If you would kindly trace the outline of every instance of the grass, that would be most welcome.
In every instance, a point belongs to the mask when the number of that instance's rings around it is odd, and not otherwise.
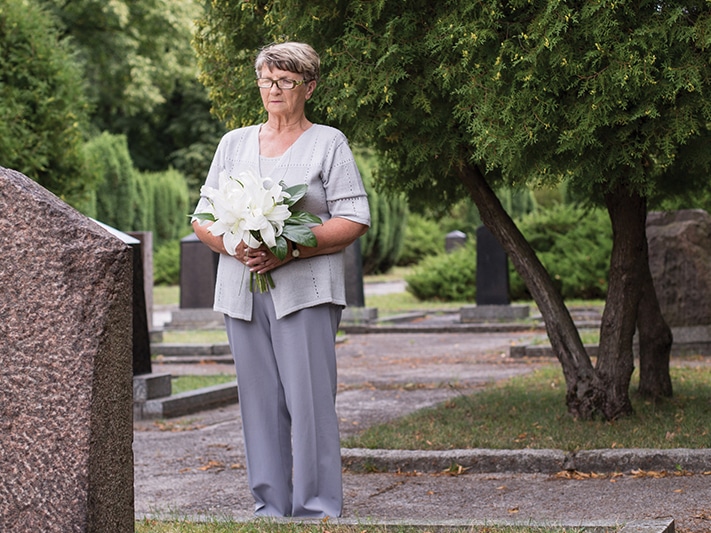
[[[173,285],[169,286],[163,285],[154,285],[153,290],[153,304],[156,306],[178,305],[180,301],[180,289],[178,285]]]
[[[408,292],[379,295],[365,295],[365,306],[370,307],[377,308],[379,316],[385,316],[408,312],[424,310],[431,311],[458,311],[463,305],[471,305],[471,302],[445,302],[429,301],[425,302],[418,300],[415,296]]]
[[[363,524],[353,525],[336,525],[325,522],[314,524],[291,522],[280,522],[264,520],[257,520],[248,522],[216,521],[203,523],[183,521],[161,521],[150,519],[146,519],[136,522],[136,533],[426,533],[444,532],[451,533],[582,533],[586,530],[582,528],[508,526],[487,525],[460,527],[425,527]],[[611,533],[617,529],[609,529],[607,532]]]
[[[205,330],[167,330],[163,331],[163,338],[162,342],[168,344],[205,344],[209,345],[216,344],[227,343],[227,335],[224,329],[209,329]]]
[[[645,401],[631,393],[635,416],[611,422],[574,420],[565,410],[565,385],[560,366],[552,366],[539,369],[529,376],[518,377],[471,395],[462,395],[435,407],[423,410],[393,422],[368,428],[361,435],[345,440],[344,447],[406,449],[459,449],[482,448],[500,449],[549,448],[570,451],[609,448],[707,448],[711,439],[711,369],[698,367],[673,368],[674,398],[657,402]]]
[[[189,375],[173,376],[171,380],[172,394],[177,394],[189,391],[216,385],[228,383],[235,381],[235,376],[228,374],[213,374],[209,375]]]

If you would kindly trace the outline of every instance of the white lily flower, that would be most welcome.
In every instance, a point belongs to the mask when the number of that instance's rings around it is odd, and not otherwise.
[[[202,215],[211,214],[214,221],[207,231],[216,236],[222,236],[226,252],[235,256],[237,246],[243,241],[249,248],[256,248],[263,244],[274,251],[277,246],[277,239],[282,235],[286,221],[293,215],[285,202],[292,196],[283,189],[283,183],[276,183],[268,177],[262,179],[251,172],[241,172],[235,179],[222,171],[218,178],[218,188],[203,186],[200,191],[201,196],[209,200],[209,208]],[[256,274],[260,290],[268,290],[268,286],[273,286],[270,275],[266,274],[268,285],[260,274]]]

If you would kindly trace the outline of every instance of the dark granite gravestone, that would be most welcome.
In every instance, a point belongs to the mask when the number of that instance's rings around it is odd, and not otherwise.
[[[213,305],[217,269],[219,255],[211,250],[199,240],[194,232],[180,241],[180,309],[212,309]]]
[[[510,306],[509,285],[508,257],[498,241],[484,225],[477,229],[476,235],[477,257],[476,282],[476,305],[465,305],[460,308],[460,319],[463,323],[526,319],[529,315],[529,307],[524,305]]]
[[[346,300],[348,306],[361,307],[365,307],[362,260],[360,239],[358,239],[345,249],[345,278]]]
[[[143,243],[138,239],[107,225],[97,222],[105,229],[130,247],[132,252],[133,285],[132,300],[132,330],[133,375],[150,374],[152,369],[149,324],[145,292],[145,281],[143,263]]]
[[[0,259],[0,415],[0,530],[16,532],[130,532],[134,531],[132,429],[132,255],[129,247],[22,174],[0,167],[0,234],[2,241]]]
[[[509,288],[508,257],[500,244],[486,226],[480,226],[476,232],[477,238],[476,242],[477,254],[476,285],[476,305],[510,305]]]
[[[153,261],[153,234],[149,231],[134,231],[126,233],[140,242],[140,247],[143,276],[143,288],[145,303],[147,323],[149,332],[154,331],[153,322],[153,286],[154,282]]]

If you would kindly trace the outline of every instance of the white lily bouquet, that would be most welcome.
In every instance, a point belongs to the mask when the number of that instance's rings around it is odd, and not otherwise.
[[[249,248],[256,248],[264,243],[278,259],[283,260],[289,250],[287,240],[304,246],[312,247],[317,245],[317,240],[307,223],[322,223],[319,217],[307,212],[290,210],[294,204],[306,194],[307,185],[298,185],[286,188],[283,181],[276,183],[270,178],[260,178],[250,171],[244,171],[234,178],[223,172],[219,174],[219,184],[217,189],[207,186],[201,188],[200,195],[208,200],[210,206],[206,212],[192,214],[196,219],[215,222],[208,228],[209,232],[216,236],[222,235],[225,248],[230,255],[234,255],[240,242],[244,241]],[[254,292],[255,286],[261,293],[275,287],[271,273],[261,274],[251,272],[250,277],[250,291]]]

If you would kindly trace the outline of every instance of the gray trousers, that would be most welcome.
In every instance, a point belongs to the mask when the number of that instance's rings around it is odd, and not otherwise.
[[[304,309],[276,321],[271,295],[267,293],[254,293],[252,322],[225,317],[228,338],[235,362],[243,427],[249,485],[256,502],[255,514],[259,516],[337,517],[341,515],[343,499],[341,469],[340,442],[335,404],[337,384],[335,338],[341,314],[341,307],[326,304]]]

